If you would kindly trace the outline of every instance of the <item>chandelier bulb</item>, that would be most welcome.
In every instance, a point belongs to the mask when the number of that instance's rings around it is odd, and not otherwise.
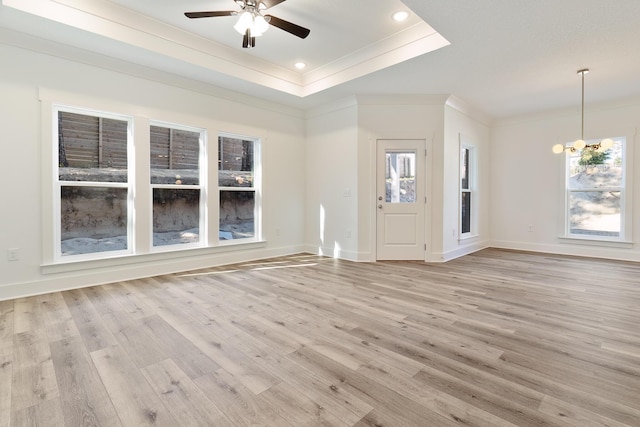
[[[610,148],[614,145],[614,141],[612,139],[608,138],[606,138],[600,143],[602,150],[603,151],[604,151]]]
[[[575,141],[573,145],[573,148],[577,150],[580,150],[586,147],[586,143],[584,140],[580,139],[580,140]]]

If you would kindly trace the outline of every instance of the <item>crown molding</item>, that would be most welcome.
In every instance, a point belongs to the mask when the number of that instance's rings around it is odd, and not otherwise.
[[[101,38],[91,40],[81,37],[71,37],[75,46],[86,50],[97,49],[97,42],[116,42],[139,50],[140,56],[130,55],[131,60],[144,64],[144,59],[156,55],[153,59],[163,58],[175,61],[178,66],[196,67],[201,74],[205,71],[238,79],[302,98],[446,46],[450,43],[424,21],[327,64],[303,73],[282,67],[268,61],[157,20],[109,1],[98,0],[1,0],[4,6],[66,26],[59,30],[77,29]],[[115,57],[116,48],[111,47]]]

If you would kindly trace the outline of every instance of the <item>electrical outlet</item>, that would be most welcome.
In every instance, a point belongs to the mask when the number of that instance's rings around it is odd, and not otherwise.
[[[19,259],[19,249],[17,248],[11,248],[7,249],[7,260],[10,261],[18,261]]]
[[[352,232],[351,230],[347,230],[346,233],[346,238],[348,239],[352,238]]]
[[[527,231],[531,233],[534,232],[534,225],[528,225],[527,230]]]

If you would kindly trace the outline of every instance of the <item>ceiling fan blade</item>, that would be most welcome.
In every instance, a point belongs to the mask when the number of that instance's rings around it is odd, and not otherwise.
[[[269,17],[268,23],[271,25],[279,28],[303,39],[309,36],[310,30],[277,17],[270,15],[264,15],[265,18]]]
[[[192,19],[197,18],[217,17],[222,16],[229,16],[236,15],[238,11],[207,11],[205,12],[187,12],[186,11],[185,16]]]
[[[261,0],[261,1],[267,9],[272,7],[276,5],[285,1],[286,0]]]

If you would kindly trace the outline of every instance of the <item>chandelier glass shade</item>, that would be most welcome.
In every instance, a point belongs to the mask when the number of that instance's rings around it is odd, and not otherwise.
[[[558,144],[554,145],[552,148],[553,153],[559,154],[565,152],[573,153],[580,150],[587,149],[598,153],[606,151],[614,145],[614,141],[608,138],[594,144],[587,144],[584,139],[584,77],[590,70],[586,68],[577,71],[577,73],[581,75],[582,82],[581,123],[581,138],[575,141],[572,145]]]

